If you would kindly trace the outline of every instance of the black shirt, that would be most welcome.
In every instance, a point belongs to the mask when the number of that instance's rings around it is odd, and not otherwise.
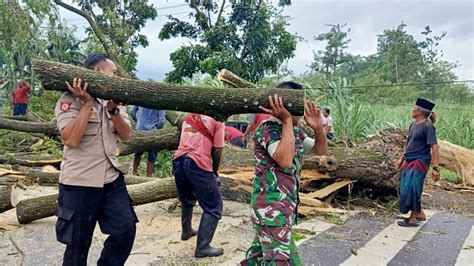
[[[405,147],[405,156],[416,156],[430,154],[430,148],[432,144],[437,144],[436,130],[432,123],[428,120],[418,124],[414,122],[410,127],[407,140]]]

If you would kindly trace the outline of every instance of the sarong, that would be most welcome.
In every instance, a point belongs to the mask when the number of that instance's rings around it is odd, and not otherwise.
[[[403,171],[401,175],[400,186],[400,212],[404,214],[408,213],[410,211],[421,212],[421,200],[424,182],[426,175],[430,165],[431,159],[431,155],[428,155],[412,157],[405,157],[405,163]]]

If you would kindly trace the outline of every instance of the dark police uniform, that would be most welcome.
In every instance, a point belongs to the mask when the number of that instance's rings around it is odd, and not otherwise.
[[[123,265],[131,252],[135,238],[137,218],[132,206],[125,184],[123,175],[127,173],[129,166],[121,166],[115,155],[118,138],[111,117],[106,108],[107,100],[94,99],[93,105],[85,133],[78,147],[72,148],[64,145],[64,155],[59,182],[59,194],[56,230],[57,240],[67,245],[64,256],[63,265],[86,265],[88,253],[97,221],[102,232],[109,235],[104,244],[98,265]],[[70,93],[64,93],[55,106],[55,115],[59,130],[61,130],[77,117],[82,103]],[[124,107],[119,107],[122,118],[130,125],[129,119]]]

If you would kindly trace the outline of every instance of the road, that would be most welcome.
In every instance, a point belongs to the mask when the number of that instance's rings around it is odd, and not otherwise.
[[[299,249],[304,265],[470,265],[474,265],[474,218],[446,212],[428,211],[428,220],[415,228],[401,228],[396,223],[396,216],[392,214],[371,214],[366,212],[351,214],[342,225],[335,225],[321,219],[303,220],[298,228],[305,229],[306,238],[299,242]],[[165,212],[164,202],[137,206],[136,210],[140,221],[133,251],[126,265],[237,265],[243,258],[246,250],[250,244],[254,235],[248,216],[248,205],[232,202],[225,202],[224,215],[212,244],[224,247],[225,252],[224,256],[207,259],[194,259],[193,254],[196,239],[184,242],[179,240],[180,232],[179,208],[172,213]],[[24,226],[15,226],[14,209],[0,215],[0,224],[10,225],[8,230],[0,231],[0,265],[60,265],[64,246],[55,241],[54,225],[55,217],[46,218]],[[97,227],[88,260],[89,265],[96,264],[105,237]],[[197,226],[200,214],[197,207],[193,223]]]
[[[392,217],[374,216],[364,213],[354,216],[343,225],[333,227],[304,242],[299,249],[305,265],[430,265],[474,265],[474,218],[461,216],[456,214],[429,212],[429,219],[418,227],[412,228],[401,228]]]

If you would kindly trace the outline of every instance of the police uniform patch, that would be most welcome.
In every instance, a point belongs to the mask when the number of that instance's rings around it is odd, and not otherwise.
[[[61,101],[60,104],[60,110],[64,112],[69,110],[71,108],[72,102],[70,101]]]
[[[89,119],[87,120],[92,121],[97,121],[98,119],[98,113],[93,111],[90,113]]]

